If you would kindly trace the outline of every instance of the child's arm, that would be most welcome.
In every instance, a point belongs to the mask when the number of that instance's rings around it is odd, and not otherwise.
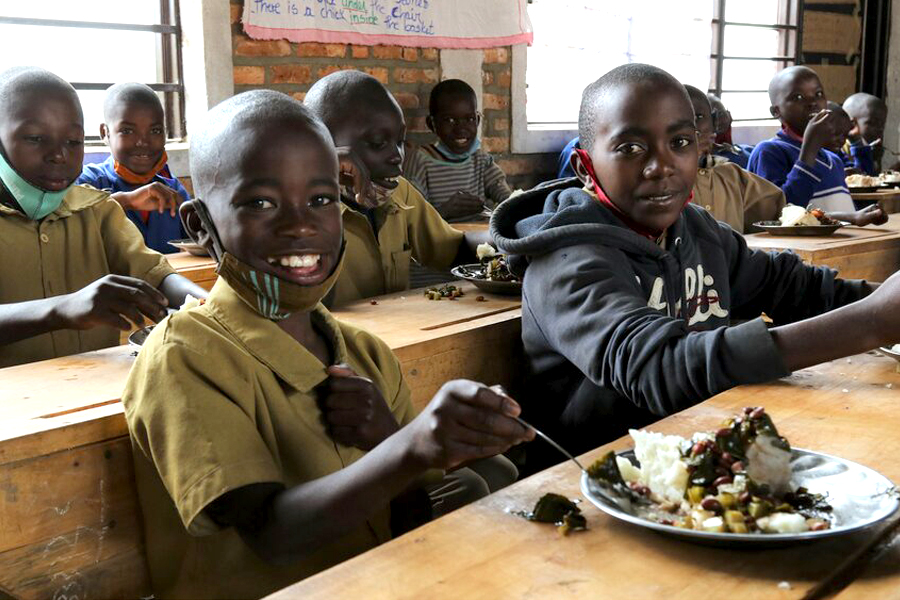
[[[180,307],[184,303],[185,299],[188,294],[199,299],[204,299],[208,297],[208,291],[189,280],[183,276],[176,273],[166,276],[162,281],[158,287],[159,291],[163,293],[168,300],[170,306],[174,308]]]
[[[144,322],[144,316],[156,322],[164,318],[169,301],[162,293],[143,280],[117,275],[108,275],[75,292],[43,299],[11,304],[0,305],[0,344],[6,344],[62,329],[88,329],[101,325],[106,325],[129,331],[132,322],[140,327]]]
[[[859,130],[859,126],[856,119],[851,119],[853,127],[848,134],[849,147],[849,153],[855,167],[862,173],[872,176],[878,176],[878,171],[875,163],[873,149],[861,136]],[[877,144],[881,140],[877,140],[872,144]]]
[[[857,226],[862,227],[871,224],[881,225],[888,221],[888,215],[879,204],[873,204],[857,211],[849,212],[828,212],[827,216],[836,220],[849,222]]]
[[[499,166],[491,159],[486,165],[484,177],[485,195],[490,204],[490,208],[494,208],[509,197],[512,191],[507,182],[505,174]]]
[[[818,153],[829,140],[833,133],[833,126],[834,120],[833,113],[828,110],[822,110],[813,117],[808,123],[804,133],[799,157],[799,161],[812,168],[816,166],[816,160]]]
[[[512,419],[521,411],[514,401],[474,382],[456,381],[444,385],[426,409],[408,425],[386,439],[353,464],[330,475],[287,489],[274,484],[256,484],[238,488],[221,496],[207,508],[207,513],[221,525],[236,527],[243,540],[262,558],[273,563],[285,563],[316,551],[318,547],[351,531],[407,488],[427,468],[452,468],[471,460],[495,455],[522,441],[533,439],[534,434]]]
[[[800,161],[792,164],[789,155],[772,142],[761,142],[754,150],[748,163],[747,170],[764,178],[776,185],[783,191],[786,202],[800,206],[807,206],[820,179],[813,170]]]
[[[167,210],[172,217],[176,217],[181,198],[177,190],[171,188],[159,182],[153,182],[129,192],[117,192],[110,194],[125,210],[136,210],[155,211],[161,214]]]
[[[438,208],[438,211],[445,220],[458,219],[469,216],[475,216],[485,208],[485,200],[478,196],[465,191],[459,190],[452,195],[448,200]]]

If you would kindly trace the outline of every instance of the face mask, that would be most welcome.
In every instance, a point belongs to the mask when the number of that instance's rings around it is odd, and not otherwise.
[[[42,219],[56,210],[62,202],[71,185],[61,191],[51,192],[36,187],[28,182],[18,174],[8,162],[3,152],[0,152],[0,180],[16,201],[26,216],[35,221]]]
[[[438,141],[435,147],[442,156],[447,159],[453,161],[463,161],[475,153],[480,147],[480,139],[476,139],[469,149],[462,153],[455,153],[446,146],[442,141]]]
[[[167,165],[167,153],[163,151],[161,157],[153,167],[145,174],[139,174],[135,173],[119,162],[114,159],[114,170],[119,177],[128,184],[135,185],[144,185],[152,181],[157,174]]]
[[[257,270],[223,249],[216,230],[203,202],[196,199],[195,204],[197,214],[210,236],[213,247],[214,258],[219,262],[217,272],[250,308],[265,318],[275,321],[282,320],[294,313],[308,311],[315,307],[329,292],[335,283],[343,267],[346,245],[343,241],[337,263],[332,273],[321,283],[311,286],[300,285],[283,279],[269,273]]]
[[[656,232],[636,222],[626,214],[610,200],[601,187],[595,173],[589,154],[584,149],[576,148],[575,151],[581,159],[581,161],[593,185],[594,190],[597,195],[599,202],[608,208],[621,220],[630,228],[637,233],[653,241],[661,237],[664,232]],[[682,208],[686,207],[693,197],[693,191],[685,202]]]

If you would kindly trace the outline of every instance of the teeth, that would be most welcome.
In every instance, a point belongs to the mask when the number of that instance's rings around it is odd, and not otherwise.
[[[316,266],[321,255],[315,254],[305,254],[303,255],[296,255],[276,257],[268,259],[269,264],[277,264],[284,267],[295,268],[308,268]]]

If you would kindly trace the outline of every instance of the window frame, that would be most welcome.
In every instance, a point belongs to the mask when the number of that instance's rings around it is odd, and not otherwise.
[[[803,0],[780,0],[779,5],[780,18],[784,23],[769,24],[728,21],[724,18],[727,0],[714,0],[714,12],[712,21],[713,35],[713,48],[710,55],[711,72],[709,92],[721,98],[722,94],[747,93],[767,93],[768,89],[722,89],[725,60],[757,60],[775,62],[780,70],[800,63],[802,43]],[[724,54],[725,28],[729,26],[752,27],[777,31],[780,35],[779,45],[781,52],[778,56],[764,57],[753,57]],[[769,115],[756,118],[733,119],[733,123],[738,124],[742,123],[759,125],[773,118]]]
[[[157,92],[163,92],[167,137],[167,143],[182,142],[187,139],[187,126],[185,116],[185,91],[182,56],[182,29],[180,21],[180,0],[159,0],[159,23],[150,24],[77,20],[49,19],[34,17],[12,17],[0,16],[0,24],[46,27],[61,27],[106,30],[151,32],[158,34],[157,41],[158,54],[157,59],[157,68],[161,82],[144,83]],[[117,82],[89,81],[71,81],[70,84],[78,91],[96,90],[101,92]],[[105,146],[98,135],[86,134],[85,140],[87,149]]]

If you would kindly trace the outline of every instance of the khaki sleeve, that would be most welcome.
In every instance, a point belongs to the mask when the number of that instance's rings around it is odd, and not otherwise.
[[[408,210],[408,234],[412,251],[412,256],[421,264],[439,270],[446,270],[452,265],[464,237],[463,233],[453,228],[442,218],[438,212],[413,186],[408,184],[405,202],[413,210]]]
[[[763,178],[738,167],[742,180],[743,201],[744,207],[744,233],[759,230],[751,225],[757,221],[777,220],[785,203],[785,198],[783,192],[778,186]]]
[[[124,211],[118,203],[110,198],[96,206],[104,246],[111,273],[142,279],[157,288],[165,277],[175,272],[163,255],[147,247],[139,230],[127,217]]]
[[[160,339],[155,334],[143,348],[127,380],[123,401],[129,428],[135,445],[155,467],[189,534],[205,535],[221,529],[203,512],[206,507],[225,492],[255,483],[283,482],[278,464],[259,434],[254,422],[254,381],[238,357],[216,350],[218,344],[206,344],[204,352],[178,343],[152,343]],[[159,333],[165,337],[171,330],[167,329]]]

